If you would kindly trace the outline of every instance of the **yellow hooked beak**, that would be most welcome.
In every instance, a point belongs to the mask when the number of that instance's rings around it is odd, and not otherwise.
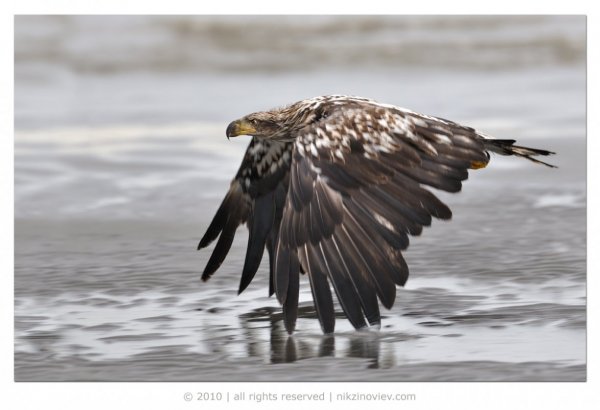
[[[236,137],[242,135],[253,135],[257,132],[255,128],[250,121],[242,120],[237,120],[230,123],[227,128],[226,133],[227,138]]]

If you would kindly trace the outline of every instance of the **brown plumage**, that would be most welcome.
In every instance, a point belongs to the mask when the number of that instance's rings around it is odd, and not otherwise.
[[[250,114],[229,124],[226,137],[249,135],[253,137],[231,187],[199,245],[199,250],[219,238],[202,276],[205,281],[218,269],[230,249],[237,227],[245,222],[250,232],[239,292],[246,288],[256,273],[266,247],[269,254],[270,278],[269,296],[275,293],[283,308],[285,328],[292,334],[296,323],[300,273],[306,273],[309,279],[315,306],[324,333],[334,332],[335,315],[331,285],[346,316],[355,328],[380,325],[379,302],[388,309],[394,304],[397,286],[403,286],[408,278],[408,268],[400,252],[408,246],[410,236],[419,235],[423,227],[431,224],[432,218],[451,219],[451,210],[428,190],[427,186],[450,192],[460,191],[470,169],[483,168],[489,161],[489,152],[517,156],[552,167],[534,157],[554,154],[549,151],[516,146],[513,140],[492,139],[471,128],[444,119],[418,114],[408,110],[363,98],[334,95],[304,100],[282,108]]]

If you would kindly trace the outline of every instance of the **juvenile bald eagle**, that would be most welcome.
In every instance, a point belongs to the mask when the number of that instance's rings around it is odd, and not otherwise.
[[[248,286],[257,271],[266,245],[270,264],[270,295],[275,294],[282,305],[285,327],[290,334],[294,331],[297,315],[300,272],[308,275],[317,314],[324,334],[333,332],[335,319],[331,285],[346,316],[354,327],[380,326],[379,302],[390,310],[396,297],[396,285],[403,286],[407,280],[409,271],[401,252],[409,245],[409,235],[420,235],[423,227],[431,225],[432,217],[449,220],[452,214],[449,208],[428,190],[427,186],[450,192],[459,192],[469,170],[485,167],[490,159],[489,152],[517,156],[552,167],[533,156],[554,154],[549,151],[514,145],[515,140],[493,139],[471,128],[444,119],[418,114],[409,110],[359,97],[332,95],[303,100],[282,108],[250,114],[229,124],[226,133],[228,138],[243,135],[253,136],[238,172],[198,247],[203,248],[219,238],[202,276],[207,281],[223,262],[231,246],[237,227],[245,222],[249,230],[248,246],[239,288],[240,293]]]

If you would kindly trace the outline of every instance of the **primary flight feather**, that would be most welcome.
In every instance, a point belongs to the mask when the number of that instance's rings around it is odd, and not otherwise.
[[[379,302],[389,310],[394,303],[397,285],[403,287],[408,277],[408,268],[401,251],[407,248],[410,236],[420,235],[423,226],[430,226],[432,218],[450,219],[453,213],[427,187],[458,193],[468,175],[467,170],[485,167],[490,159],[489,152],[523,157],[534,162],[554,167],[534,157],[550,155],[554,152],[514,145],[515,140],[493,139],[471,128],[444,119],[423,115],[398,107],[359,97],[332,95],[303,100],[282,108],[250,114],[229,124],[226,133],[228,138],[246,134],[252,138],[241,165],[222,203],[198,246],[202,248],[219,238],[201,278],[207,281],[224,261],[239,225],[246,223],[249,230],[248,246],[239,288],[241,293],[254,277],[266,248],[269,255],[270,286],[269,295],[275,294],[282,305],[285,327],[290,334],[294,331],[297,317],[300,272],[308,275],[316,310],[323,333],[334,332],[335,317],[332,287],[347,318],[355,328],[380,325]]]

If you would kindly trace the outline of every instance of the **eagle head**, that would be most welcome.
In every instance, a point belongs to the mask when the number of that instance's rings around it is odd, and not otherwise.
[[[261,112],[252,113],[230,123],[227,128],[226,132],[227,138],[236,137],[242,135],[249,135],[261,139],[283,141],[290,141],[296,138],[297,132],[312,122],[311,113],[302,105],[297,103],[290,106]]]

